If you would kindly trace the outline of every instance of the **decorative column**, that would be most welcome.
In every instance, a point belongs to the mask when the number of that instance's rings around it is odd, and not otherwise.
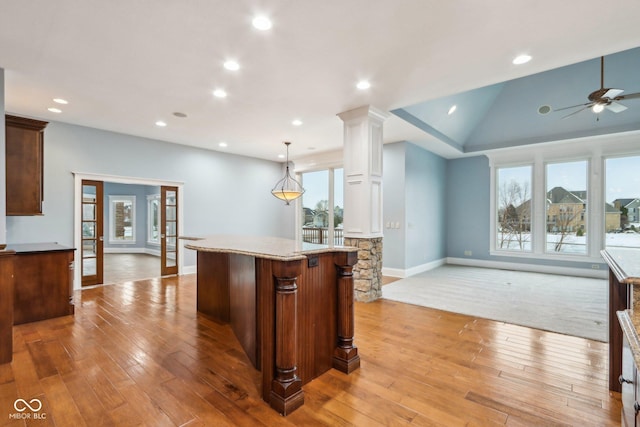
[[[382,204],[382,169],[383,121],[388,117],[387,113],[367,105],[338,114],[344,123],[344,199],[345,203],[343,224],[345,240],[343,244],[358,247],[358,261],[353,271],[355,291],[355,299],[359,301],[372,301],[382,296],[382,249],[383,227]]]
[[[275,367],[274,378],[271,383],[270,402],[271,407],[286,416],[302,405],[304,401],[304,396],[301,379],[297,376],[297,296],[298,290],[296,278],[299,268],[299,261],[290,263],[274,261],[273,268],[275,283]]]
[[[360,367],[360,359],[357,348],[354,344],[354,302],[353,267],[357,260],[357,252],[342,252],[334,254],[334,258],[337,271],[337,304],[338,308],[337,329],[338,340],[337,345],[334,351],[333,362],[333,367],[342,372],[349,374]]]

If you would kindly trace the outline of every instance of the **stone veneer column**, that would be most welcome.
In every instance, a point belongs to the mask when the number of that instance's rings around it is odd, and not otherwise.
[[[338,114],[344,123],[344,229],[344,244],[358,248],[358,261],[353,271],[356,301],[373,301],[381,296],[383,219],[382,214],[382,136],[383,122],[389,115],[368,105]]]

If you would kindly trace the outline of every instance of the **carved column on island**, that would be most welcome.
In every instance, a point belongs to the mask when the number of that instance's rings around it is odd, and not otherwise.
[[[274,261],[273,266],[275,301],[275,367],[274,378],[271,383],[270,406],[285,416],[304,404],[304,396],[301,379],[297,376],[297,349],[298,345],[297,334],[297,297],[298,289],[296,279],[300,272],[300,261],[284,262]]]
[[[338,316],[337,326],[338,340],[337,346],[334,351],[333,362],[333,367],[338,370],[348,374],[360,367],[360,359],[357,348],[354,344],[354,296],[353,267],[357,261],[357,252],[344,252],[335,254],[335,262],[337,270],[337,284],[338,290],[337,294]]]

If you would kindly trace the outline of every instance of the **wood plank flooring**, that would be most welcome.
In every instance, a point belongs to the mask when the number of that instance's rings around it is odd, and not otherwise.
[[[137,425],[160,426],[351,426],[425,425],[434,426],[492,425],[527,426],[603,426],[620,424],[620,395],[607,390],[607,344],[400,303],[381,300],[371,303],[356,303],[356,339],[362,363],[359,370],[350,375],[331,370],[305,386],[305,405],[284,419],[260,399],[260,373],[254,370],[228,325],[220,325],[195,313],[195,275],[189,275],[92,288],[75,293],[76,315],[14,327],[14,361],[0,366],[0,425],[75,426],[114,426]],[[42,401],[41,420],[12,419],[15,399],[35,399]]]

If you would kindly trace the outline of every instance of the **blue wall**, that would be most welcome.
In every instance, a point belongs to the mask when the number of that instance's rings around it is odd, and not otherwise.
[[[446,211],[445,206],[446,184],[446,160],[409,142],[400,142],[384,145],[383,152],[384,171],[383,180],[384,192],[383,203],[384,229],[383,252],[383,264],[386,269],[396,269],[405,271],[446,257]],[[386,227],[388,223],[400,222],[400,229]]]
[[[59,122],[51,122],[45,130],[44,157],[44,216],[7,218],[7,240],[11,243],[28,243],[54,241],[73,247],[74,172],[184,182],[184,236],[201,236],[220,233],[294,237],[294,210],[270,195],[271,186],[282,177],[282,167],[280,163],[200,149]],[[195,265],[194,251],[185,251],[185,266]]]
[[[446,258],[446,242],[447,238],[446,229],[447,220],[445,204],[446,190],[446,160],[413,144],[407,143],[405,160],[406,164],[405,194],[406,202],[406,221],[405,268],[411,268],[426,263]]]
[[[462,258],[465,251],[472,251],[472,258],[489,259],[490,219],[490,171],[488,158],[484,156],[476,156],[467,158],[448,160],[446,171],[446,200],[445,204],[447,213],[447,256]]]

